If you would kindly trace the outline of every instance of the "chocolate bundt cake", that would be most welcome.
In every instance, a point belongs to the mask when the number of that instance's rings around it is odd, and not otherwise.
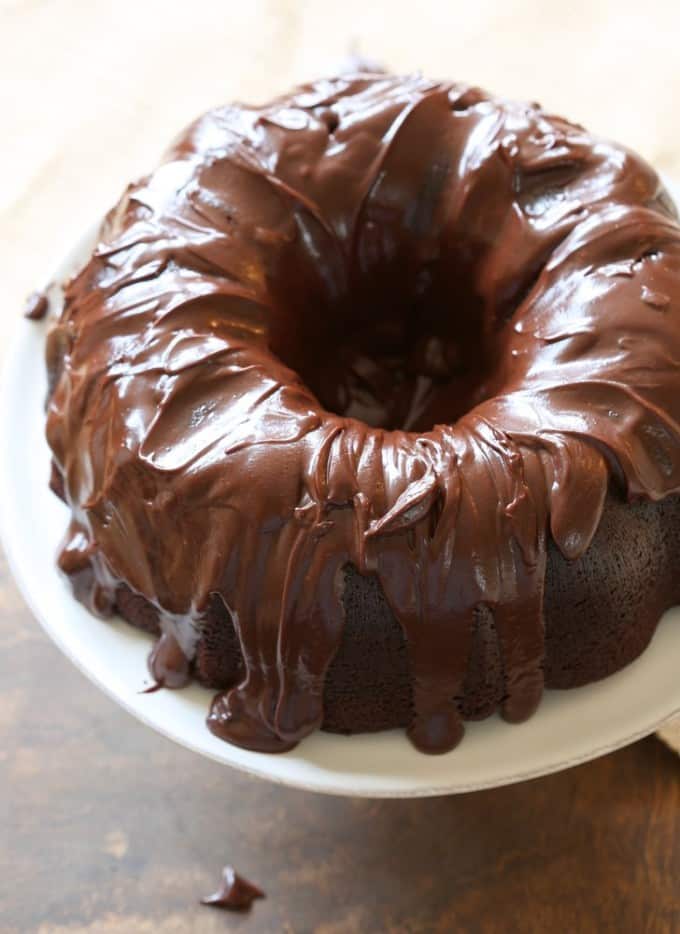
[[[102,617],[115,612],[158,638],[149,663],[158,684],[176,688],[192,676],[217,690],[207,724],[222,739],[256,750],[285,751],[318,727],[342,733],[404,727],[415,746],[428,753],[450,750],[463,736],[463,721],[501,710],[507,721],[522,721],[535,711],[545,687],[573,688],[616,671],[644,651],[664,610],[680,601],[680,233],[674,208],[653,170],[637,156],[531,104],[511,102],[464,85],[359,71],[307,85],[263,107],[233,106],[212,111],[187,129],[151,175],[130,187],[102,224],[97,247],[81,272],[66,285],[64,309],[48,337],[49,393],[47,435],[54,459],[52,483],[73,516],[58,560],[80,600]]]

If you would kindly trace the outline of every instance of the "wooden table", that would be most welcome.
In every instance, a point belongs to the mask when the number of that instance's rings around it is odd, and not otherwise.
[[[655,738],[560,775],[505,789],[437,800],[376,802],[324,798],[277,788],[200,759],[141,726],[92,687],[53,647],[30,616],[0,562],[0,930],[22,932],[165,932],[241,930],[330,934],[385,932],[680,932],[680,765]],[[464,78],[513,95],[532,97],[638,149],[664,171],[680,176],[679,68],[680,4],[675,0],[591,0],[566,4],[525,0],[484,0],[466,5],[427,0],[416,3],[301,0],[192,0],[191,4],[152,0],[54,0],[50,3],[0,0],[0,100],[3,116],[0,203],[2,286],[0,354],[23,299],[77,234],[115,199],[127,180],[147,167],[179,127],[201,110],[230,98],[262,99],[298,80],[331,69],[353,43],[394,68]],[[197,906],[198,897],[213,890],[226,860],[267,889],[268,897],[245,918]]]
[[[0,564],[0,827],[0,931],[5,932],[160,934],[241,930],[327,934],[395,932],[618,932],[680,932],[680,767],[676,756],[654,737],[592,763],[543,779],[492,791],[440,799],[382,802],[333,798],[283,789],[239,774],[178,747],[139,724],[91,685],[51,644],[22,604],[4,564]],[[198,898],[215,889],[222,863],[230,861],[268,892],[247,917],[236,916],[198,905]]]

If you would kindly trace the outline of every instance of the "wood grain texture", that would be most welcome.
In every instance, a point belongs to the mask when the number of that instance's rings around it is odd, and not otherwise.
[[[680,932],[680,769],[674,755],[654,738],[563,774],[504,789],[436,800],[371,802],[319,797],[273,787],[198,758],[138,724],[86,681],[53,647],[28,613],[0,561],[0,932],[125,932],[246,931],[332,934],[384,932]],[[630,0],[578,0],[574,3],[484,0],[466,5],[427,0],[418,3],[308,0],[194,0],[190,5],[152,0],[0,0],[0,86],[4,139],[0,152],[0,225],[3,292],[0,307],[0,358],[23,301],[76,236],[115,200],[127,181],[151,164],[178,128],[203,109],[232,98],[258,100],[333,68],[353,44],[390,67],[465,79],[514,96],[529,97],[638,149],[661,170],[680,177],[679,68],[680,3],[668,0],[646,5]],[[199,907],[197,898],[214,890],[226,860],[267,890],[268,898],[242,918]],[[566,81],[563,65],[577,63]]]
[[[85,680],[44,636],[16,593],[4,564],[0,564],[0,821],[4,837],[0,853],[1,932],[158,932],[247,930],[351,934],[355,932],[674,932],[680,930],[680,773],[676,756],[653,738],[592,763],[544,779],[492,791],[442,799],[382,802],[329,798],[274,787],[195,756],[140,725]],[[231,862],[268,892],[247,917],[226,915],[198,905],[199,897],[215,889],[224,862]]]

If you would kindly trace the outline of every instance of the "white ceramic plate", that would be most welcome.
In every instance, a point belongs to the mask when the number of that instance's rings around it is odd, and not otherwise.
[[[212,693],[195,685],[180,691],[163,690],[150,694],[139,693],[149,683],[146,662],[151,640],[121,621],[102,622],[91,616],[73,599],[68,586],[56,571],[54,558],[67,521],[67,510],[47,488],[49,453],[43,437],[43,405],[45,386],[43,355],[46,325],[22,320],[7,354],[0,394],[0,532],[16,580],[29,606],[52,638],[88,677],[140,720],[184,746],[240,770],[278,782],[310,790],[345,795],[397,797],[439,795],[493,787],[543,775],[594,758],[653,732],[662,722],[680,712],[680,608],[667,614],[647,652],[625,670],[599,683],[568,692],[548,692],[534,718],[521,725],[508,725],[497,717],[467,726],[465,741],[452,753],[431,758],[415,751],[401,732],[343,737],[317,732],[286,755],[267,755],[246,751],[217,740],[203,723]],[[94,236],[90,231],[57,268],[50,280],[59,282],[86,258]]]

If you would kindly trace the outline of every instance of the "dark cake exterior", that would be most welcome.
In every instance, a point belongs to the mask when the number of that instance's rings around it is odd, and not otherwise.
[[[80,599],[101,616],[115,611],[158,637],[150,665],[159,684],[178,687],[193,675],[219,691],[207,721],[215,734],[250,749],[284,751],[318,726],[343,733],[403,726],[418,749],[445,752],[461,740],[464,720],[500,711],[513,722],[533,713],[545,686],[572,687],[608,675],[641,654],[665,609],[680,602],[676,568],[680,548],[680,234],[673,207],[653,171],[638,157],[532,105],[513,103],[465,86],[361,72],[318,82],[264,107],[227,107],[200,118],[173,146],[156,172],[130,188],[106,219],[91,261],[66,287],[64,310],[47,343],[50,386],[47,432],[54,458],[53,487],[71,507],[72,519],[59,560]]]

